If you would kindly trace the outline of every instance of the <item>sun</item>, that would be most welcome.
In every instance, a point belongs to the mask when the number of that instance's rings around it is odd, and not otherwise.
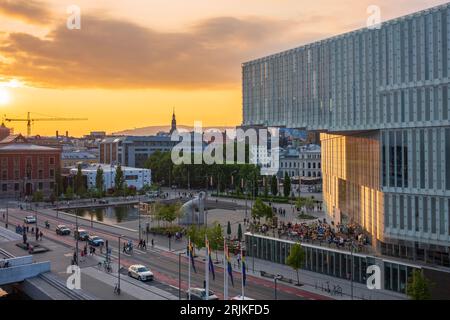
[[[7,105],[10,101],[10,95],[7,89],[3,88],[0,87],[0,105]]]

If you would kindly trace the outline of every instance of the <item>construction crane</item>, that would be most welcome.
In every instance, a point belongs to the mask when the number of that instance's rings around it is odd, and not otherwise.
[[[27,122],[27,137],[31,137],[31,125],[36,121],[74,121],[89,120],[86,118],[63,118],[59,117],[49,118],[31,118],[30,116],[30,112],[27,113],[27,118],[6,118],[6,116],[5,115],[4,121],[11,122],[17,122],[21,121],[23,122]]]

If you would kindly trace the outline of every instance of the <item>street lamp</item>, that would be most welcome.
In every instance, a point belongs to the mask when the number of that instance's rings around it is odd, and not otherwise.
[[[253,248],[252,261],[252,268],[254,274],[255,271],[255,265],[254,267],[255,259],[255,250],[257,246],[255,243],[254,243],[252,247]],[[254,241],[254,237],[252,237],[252,242]]]
[[[179,255],[179,271],[178,269],[179,273],[179,300],[181,300],[181,253],[182,255],[181,251],[178,255]]]
[[[274,290],[275,296],[275,300],[277,300],[277,281],[280,280],[281,280],[282,276],[278,274],[274,277],[274,282],[275,286],[274,288],[275,292]]]
[[[78,265],[78,261],[79,247],[78,243],[79,239],[79,234],[78,219],[78,215],[75,209],[76,226],[76,265]]]
[[[124,235],[119,235],[118,238],[118,279],[117,290],[117,294],[121,295],[120,294],[120,278],[121,262],[121,240],[123,236]]]

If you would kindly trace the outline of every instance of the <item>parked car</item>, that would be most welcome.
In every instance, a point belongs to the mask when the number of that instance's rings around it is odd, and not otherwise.
[[[88,243],[93,246],[99,246],[104,245],[105,241],[101,238],[97,236],[89,236],[88,239]]]
[[[152,272],[146,267],[143,265],[131,265],[128,269],[128,275],[141,281],[149,281],[153,280],[154,276]]]
[[[75,239],[77,239],[83,241],[87,241],[89,237],[89,233],[86,230],[80,229],[74,231],[74,235]]]
[[[189,292],[190,290],[190,300],[219,300],[219,299],[215,294],[213,291],[209,290],[209,294],[208,299],[205,299],[206,291],[205,289],[201,288],[192,288],[189,290],[187,292],[187,299],[189,299]]]
[[[98,202],[101,204],[107,204],[110,202],[107,200],[99,200]]]
[[[58,225],[56,229],[56,234],[61,235],[70,235],[71,231],[67,226],[63,225]]]
[[[35,216],[26,216],[24,219],[24,223],[31,224],[37,223],[35,222],[37,221]]]

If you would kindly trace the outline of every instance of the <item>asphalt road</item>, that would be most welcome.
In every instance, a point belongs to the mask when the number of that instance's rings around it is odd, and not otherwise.
[[[181,253],[181,260],[178,253],[149,248],[145,251],[137,249],[137,236],[133,239],[134,245],[134,251],[131,255],[121,253],[121,266],[125,268],[133,264],[143,264],[150,268],[155,276],[155,281],[147,283],[147,285],[158,285],[173,292],[174,287],[179,288],[179,275],[181,270],[181,280],[182,298],[186,297],[186,291],[188,287],[188,268],[189,260],[185,253]],[[51,215],[39,212],[38,227],[44,232],[44,237],[66,247],[75,248],[76,242],[73,236],[60,236],[56,235],[55,229],[58,224],[65,224],[73,229],[73,222],[66,220],[62,214],[57,218]],[[274,299],[275,289],[273,281],[247,275],[245,290],[245,296],[259,300],[269,300]],[[278,283],[277,288],[277,298],[281,300],[327,299],[327,298],[286,284]],[[84,226],[82,227],[90,233],[108,240],[110,248],[112,248],[112,260],[117,264],[118,256],[118,238],[121,230],[112,226],[106,231]],[[215,273],[215,281],[210,274],[210,290],[214,291],[219,298],[223,300],[223,288],[224,284],[222,263],[214,265]],[[196,273],[191,269],[191,287],[203,287],[205,272],[205,263],[202,257],[197,257],[195,261]],[[18,224],[23,225],[23,218],[27,215],[33,215],[33,212],[9,208],[9,215],[10,229]],[[233,271],[234,288],[229,279],[229,297],[241,295],[241,274]],[[49,220],[52,229],[45,229],[44,220]],[[79,241],[79,249],[84,248],[85,242]],[[29,235],[29,239],[33,240],[33,235]],[[127,240],[121,240],[122,244]],[[215,262],[215,254],[212,258]],[[100,253],[98,248],[96,254]],[[69,263],[71,258],[67,257]]]

